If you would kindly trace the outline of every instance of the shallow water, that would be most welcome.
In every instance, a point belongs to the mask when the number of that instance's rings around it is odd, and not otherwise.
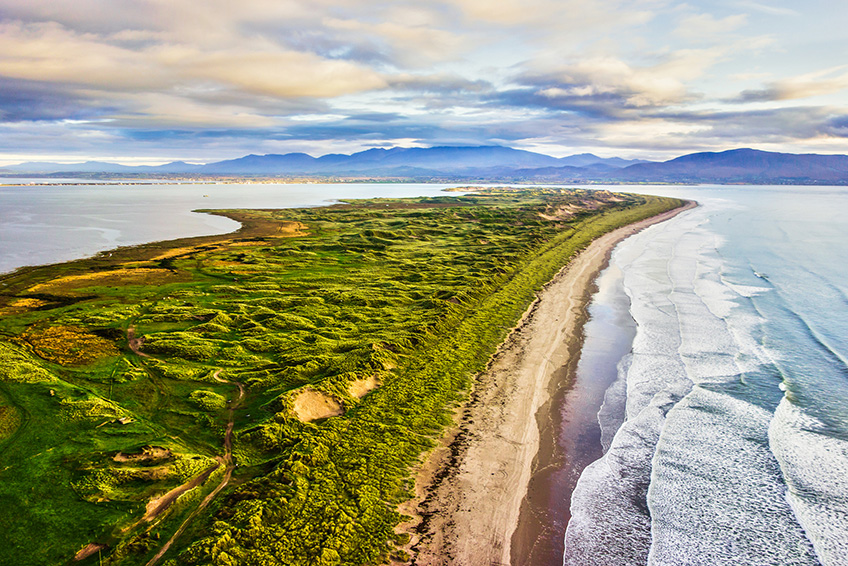
[[[629,355],[624,357],[599,415],[605,455],[585,469],[571,498],[572,517],[566,536],[565,564],[848,565],[848,275],[848,189],[813,187],[705,187],[650,189],[697,200],[703,205],[624,241],[614,252],[611,265],[622,272],[623,289],[631,302],[630,313],[638,328]]]
[[[58,185],[73,180],[61,179],[45,185],[31,186],[0,186],[0,274],[23,266],[53,263],[86,257],[116,247],[184,237],[220,234],[236,230],[240,225],[231,219],[191,212],[196,209],[248,208],[289,208],[326,205],[338,200],[359,198],[437,196],[449,185],[398,184],[232,184],[114,185]]]

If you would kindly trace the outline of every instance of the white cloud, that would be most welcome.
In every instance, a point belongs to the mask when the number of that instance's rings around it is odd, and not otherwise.
[[[714,40],[730,33],[744,26],[747,22],[747,15],[743,14],[733,15],[722,18],[717,18],[709,14],[698,14],[686,16],[680,21],[678,26],[673,33],[677,36],[692,41]]]
[[[363,0],[118,0],[3,0],[0,41],[0,116],[22,127],[7,130],[6,150],[55,143],[83,151],[100,146],[111,153],[122,143],[133,143],[142,153],[167,142],[196,158],[203,147],[214,152],[267,149],[266,134],[293,151],[299,143],[321,154],[321,144],[349,149],[371,145],[453,140],[543,144],[560,136],[584,147],[689,143],[743,135],[743,128],[705,129],[703,121],[681,117],[657,118],[660,113],[692,114],[694,109],[727,110],[728,89],[740,90],[763,82],[763,88],[746,92],[741,99],[766,102],[755,109],[823,96],[841,112],[837,99],[848,87],[848,68],[825,62],[846,45],[842,38],[800,54],[790,51],[788,39],[817,46],[816,31],[834,17],[784,0],[732,1],[718,4],[697,0]],[[793,122],[780,123],[797,138],[812,135]],[[826,70],[804,71],[807,54]],[[383,117],[357,122],[344,117],[371,113]],[[796,76],[787,76],[787,59],[795,53]],[[167,129],[201,132],[194,138],[181,131],[169,142]],[[789,21],[763,15],[794,15],[791,38]],[[37,123],[50,123],[49,131],[26,128]],[[764,137],[775,133],[758,124]]]
[[[739,7],[771,15],[797,17],[802,14],[796,10],[782,6],[777,6],[767,3],[744,0],[737,3]]]
[[[817,97],[833,94],[848,90],[848,65],[842,65],[795,76],[777,80],[766,84],[763,89],[745,91],[739,97],[741,101],[783,101]]]

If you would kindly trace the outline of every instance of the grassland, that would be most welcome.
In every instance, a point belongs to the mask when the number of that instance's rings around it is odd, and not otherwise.
[[[466,196],[395,200],[378,199],[331,207],[295,210],[210,211],[240,220],[245,227],[234,235],[191,239],[118,250],[93,259],[20,271],[0,281],[0,518],[6,541],[0,564],[147,564],[178,529],[185,529],[163,558],[165,564],[321,565],[368,564],[405,559],[395,527],[402,519],[396,506],[411,496],[410,470],[450,424],[451,410],[468,395],[473,379],[533,299],[535,292],[592,239],[610,230],[678,206],[678,200],[577,190],[487,190]]]

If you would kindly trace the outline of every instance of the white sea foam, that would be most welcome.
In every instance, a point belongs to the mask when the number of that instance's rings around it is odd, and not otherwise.
[[[581,475],[572,496],[571,508],[572,516],[567,528],[565,543],[564,566],[584,566],[590,564],[614,564],[618,566],[641,566],[645,564],[651,541],[650,520],[645,504],[645,498],[650,470],[650,460],[657,437],[658,423],[664,418],[659,410],[645,410],[635,419],[624,424],[615,435],[612,444],[604,457],[587,467]]]
[[[565,565],[612,564],[625,566],[645,564],[651,541],[650,522],[646,501],[652,458],[667,411],[690,390],[691,383],[686,376],[682,362],[676,353],[680,341],[676,340],[676,311],[668,297],[672,288],[662,260],[663,249],[672,244],[676,235],[663,225],[650,228],[617,249],[612,260],[623,266],[636,282],[625,280],[625,289],[631,297],[635,319],[639,325],[630,358],[620,368],[626,371],[626,420],[617,430],[603,457],[584,470],[573,493],[571,505],[572,516],[567,529],[564,561]],[[618,396],[623,384],[618,380],[608,392],[610,401]],[[634,289],[639,291],[638,298],[631,295]]]
[[[741,380],[744,371],[754,369],[762,360],[752,331],[761,321],[743,296],[721,279],[723,261],[717,253],[719,242],[709,231],[700,227],[689,230],[680,240],[679,255],[669,262],[674,290],[671,297],[679,315],[680,353],[688,376],[697,386],[668,413],[654,457],[648,502],[652,517],[652,546],[649,559],[650,565],[667,566],[680,564],[719,565],[727,564],[816,565],[815,556],[792,512],[781,495],[784,490],[779,467],[768,449],[767,432],[771,413],[746,401],[704,387],[731,385]]]
[[[771,292],[773,288],[765,287],[748,285],[736,284],[725,282],[725,285],[739,295],[748,298],[754,297],[764,293]]]
[[[637,330],[630,356],[620,364],[619,379],[608,390],[599,415],[605,456],[584,470],[572,497],[572,518],[567,531],[565,564],[723,565],[727,564],[804,566],[848,564],[848,488],[842,488],[848,475],[848,447],[830,435],[816,435],[802,426],[772,419],[772,410],[780,395],[772,354],[763,344],[765,318],[754,301],[764,297],[781,298],[741,265],[731,265],[720,249],[727,243],[708,228],[717,207],[702,207],[623,242],[611,259],[621,267]],[[823,476],[813,480],[811,460],[822,461]],[[622,404],[622,390],[626,391],[624,423],[614,410]],[[799,446],[807,446],[817,458],[805,457]],[[787,496],[784,475],[792,488]]]
[[[810,416],[784,397],[776,411],[769,430],[770,447],[779,462],[788,486],[786,494],[787,499],[813,544],[823,566],[840,566],[848,564],[848,442],[827,434],[825,424]]]
[[[692,392],[669,412],[654,458],[648,498],[651,512],[653,540],[648,564],[655,566],[676,566],[680,564],[721,566],[730,564],[788,566],[815,566],[817,562],[814,552],[783,496],[784,490],[780,470],[769,450],[766,436],[771,413],[744,401],[696,386]]]
[[[603,402],[598,413],[598,420],[601,431],[601,442],[604,454],[608,451],[614,436],[625,421],[626,393],[626,377],[632,361],[632,354],[627,354],[617,363],[617,375],[616,379],[605,392]]]

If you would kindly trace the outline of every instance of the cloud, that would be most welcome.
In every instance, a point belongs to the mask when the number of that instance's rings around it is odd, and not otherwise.
[[[736,3],[739,7],[771,15],[781,16],[798,17],[802,15],[797,11],[789,8],[775,6],[767,3],[745,0]]]
[[[237,88],[245,91],[282,97],[330,97],[382,87],[386,84],[377,72],[350,62],[323,59],[313,54],[286,50],[270,42],[258,39],[238,49],[207,50],[191,45],[176,43],[157,44],[139,49],[132,49],[109,44],[106,39],[96,35],[75,33],[56,24],[26,24],[16,22],[0,24],[0,75],[23,79],[67,83],[110,91],[160,91],[186,84],[209,83]]]
[[[126,90],[158,88],[163,87],[170,81],[161,70],[156,69],[156,64],[137,52],[107,44],[90,34],[80,34],[67,29],[56,23],[41,23],[5,22],[0,24],[0,74],[7,77],[35,81],[47,81],[71,85],[82,85],[100,87],[109,90]]]
[[[839,138],[848,138],[848,114],[829,119],[822,127],[822,133],[831,136]]]
[[[791,140],[835,139],[845,131],[841,107],[803,111],[800,106],[767,115],[739,106],[738,102],[766,102],[785,107],[791,101],[836,94],[848,87],[848,67],[821,61],[822,71],[786,76],[790,52],[775,53],[762,48],[786,43],[783,27],[768,27],[773,36],[754,35],[776,20],[762,16],[794,13],[772,2],[682,3],[676,0],[498,0],[209,0],[201,4],[184,0],[99,0],[4,0],[0,13],[0,119],[6,151],[52,145],[72,152],[161,154],[172,150],[180,158],[224,157],[284,148],[352,148],[392,143],[436,144],[461,143],[547,144],[566,154],[565,147],[670,148],[672,144],[705,147],[738,139]],[[799,37],[816,39],[802,30],[827,22],[828,15],[795,6]],[[726,101],[728,80],[745,80],[752,88]],[[827,48],[838,54],[840,43]]]
[[[712,40],[730,33],[744,26],[747,22],[747,15],[743,14],[733,15],[719,19],[709,14],[697,14],[684,17],[672,34],[688,40]]]
[[[490,91],[495,87],[486,80],[471,80],[456,74],[448,73],[436,73],[420,74],[402,73],[393,76],[388,79],[393,90],[444,94],[461,92],[474,93],[481,93]]]
[[[109,113],[112,109],[98,105],[65,87],[33,81],[4,77],[0,76],[0,122],[38,121],[45,120],[78,120],[95,119]]]
[[[404,15],[405,11],[396,10],[392,19],[388,21],[373,22],[351,19],[325,18],[321,23],[340,36],[348,43],[356,44],[357,38],[368,37],[373,42],[384,47],[380,50],[386,61],[405,67],[422,67],[437,62],[453,60],[467,49],[472,43],[466,36],[436,27],[431,23],[409,24]]]
[[[622,25],[636,25],[643,24],[655,16],[651,8],[666,2],[628,2],[620,0],[501,0],[494,2],[487,0],[456,0],[452,3],[469,22],[494,24],[508,28],[523,27],[532,27],[536,33],[553,31],[562,32],[574,32],[582,34],[601,27],[605,29]],[[561,41],[569,38],[561,37]]]
[[[505,103],[516,105],[528,105],[608,116],[624,116],[629,110],[658,108],[679,104],[697,99],[698,95],[689,91],[687,82],[698,77],[721,56],[722,50],[703,49],[699,50],[683,50],[669,54],[661,61],[653,65],[637,67],[617,58],[609,57],[588,58],[559,68],[538,73],[530,71],[516,78],[520,88],[500,93],[496,98]]]
[[[808,98],[836,93],[848,89],[848,66],[843,65],[813,72],[768,83],[764,88],[744,91],[733,100],[737,102],[749,102],[782,101]]]

